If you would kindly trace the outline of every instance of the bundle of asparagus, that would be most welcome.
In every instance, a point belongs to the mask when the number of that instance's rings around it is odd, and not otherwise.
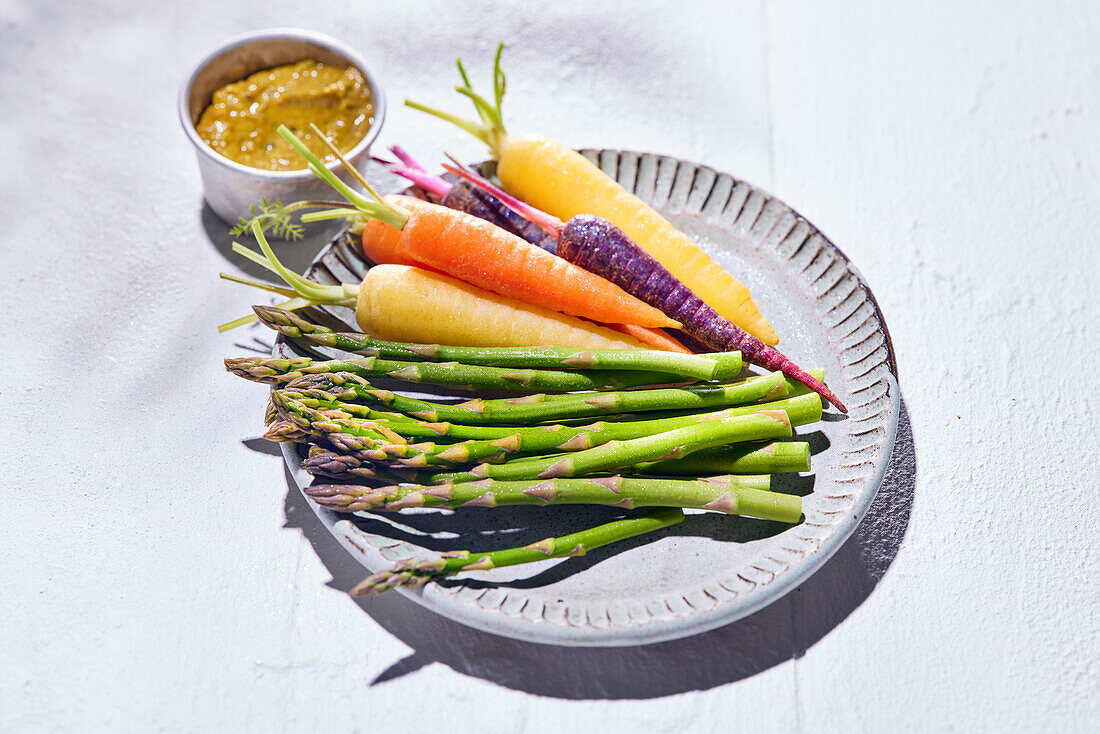
[[[291,339],[350,352],[352,358],[336,360],[257,358],[226,359],[227,368],[241,377],[274,385],[266,414],[268,440],[306,443],[311,447],[302,467],[322,480],[305,490],[319,504],[340,512],[395,511],[412,507],[494,507],[512,505],[598,504],[638,511],[624,519],[518,548],[485,552],[450,552],[434,560],[403,563],[369,577],[351,591],[355,595],[422,583],[455,573],[582,554],[597,547],[680,523],[685,509],[707,510],[787,523],[800,522],[802,497],[771,491],[771,473],[809,471],[809,448],[805,442],[789,441],[793,427],[816,422],[822,415],[821,397],[776,372],[730,382],[742,369],[739,353],[693,355],[641,350],[582,350],[562,348],[474,348],[387,342],[356,333],[337,333],[282,309],[256,306],[259,321]],[[461,387],[480,394],[463,403],[430,402],[380,388],[370,381],[383,379]],[[480,393],[495,390],[529,392],[521,397],[482,397]]]

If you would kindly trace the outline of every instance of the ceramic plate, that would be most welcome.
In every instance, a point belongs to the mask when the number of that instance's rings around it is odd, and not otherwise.
[[[856,528],[880,486],[894,442],[899,413],[899,395],[894,357],[886,325],[869,287],[845,255],[793,209],[761,189],[706,167],[658,155],[603,150],[581,152],[703,245],[725,267],[746,282],[781,336],[780,349],[802,367],[825,367],[828,382],[851,412],[845,417],[828,410],[823,421],[796,431],[811,444],[813,473],[776,477],[776,489],[804,494],[804,523],[791,526],[711,513],[691,513],[684,523],[656,534],[596,550],[587,556],[469,574],[400,593],[450,619],[497,634],[540,643],[583,646],[637,645],[692,635],[735,621],[781,597],[817,570]],[[332,535],[371,573],[408,558],[427,558],[449,549],[488,550],[522,545],[615,519],[622,512],[606,507],[517,508],[403,511],[399,514],[349,516],[327,511],[308,500]],[[343,237],[325,248],[312,266],[311,277],[328,282],[358,282],[367,265]],[[295,446],[284,445],[284,454],[299,486],[310,484]],[[280,339],[275,350],[290,355],[300,348]],[[331,316],[351,320],[350,312],[335,309]]]

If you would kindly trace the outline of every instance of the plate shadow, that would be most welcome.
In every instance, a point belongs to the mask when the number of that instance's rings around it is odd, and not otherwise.
[[[633,647],[607,648],[574,648],[524,642],[473,629],[440,616],[395,593],[352,601],[385,629],[413,649],[411,654],[390,666],[369,685],[379,685],[438,662],[461,673],[534,694],[567,699],[648,699],[695,690],[706,690],[752,676],[803,654],[842,622],[869,597],[896,557],[908,528],[914,500],[917,472],[915,445],[907,406],[903,395],[895,444],[882,486],[857,530],[817,572],[789,594],[754,614],[713,631],[678,640]],[[333,538],[303,497],[287,471],[286,527],[300,528],[332,576],[331,587],[346,591],[360,581],[367,573]],[[634,670],[662,671],[661,675],[628,676],[621,673]],[[579,571],[563,562],[558,573]]]

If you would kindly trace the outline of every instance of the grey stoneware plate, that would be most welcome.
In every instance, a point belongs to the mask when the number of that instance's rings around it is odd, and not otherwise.
[[[681,525],[594,551],[586,556],[465,574],[400,593],[450,619],[492,633],[538,643],[574,646],[618,646],[646,644],[692,635],[733,622],[774,601],[807,579],[836,551],[864,517],[882,481],[894,443],[900,403],[895,360],[887,328],[870,288],[843,253],[791,207],[752,185],[706,167],[664,156],[607,150],[585,150],[586,156],[704,246],[723,266],[747,284],[782,338],[778,348],[804,368],[825,367],[827,381],[850,411],[847,417],[828,409],[822,422],[796,430],[811,446],[813,472],[803,475],[776,475],[775,489],[804,494],[804,523],[792,526],[712,513],[691,513]],[[325,526],[364,568],[364,576],[408,558],[430,558],[451,549],[488,550],[518,546],[607,522],[624,514],[610,507],[578,507],[417,510],[349,516],[324,509],[307,499]],[[325,247],[312,266],[310,277],[327,282],[359,282],[367,265],[346,236]],[[300,469],[302,448],[284,443],[284,456],[300,488],[313,480]],[[274,349],[281,355],[308,353],[280,337]],[[350,311],[335,309],[318,315],[355,323]]]

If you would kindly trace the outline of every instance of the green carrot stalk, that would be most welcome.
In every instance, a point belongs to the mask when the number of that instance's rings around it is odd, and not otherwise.
[[[676,458],[698,450],[740,441],[751,441],[790,436],[791,428],[787,414],[781,411],[763,411],[747,416],[706,422],[653,435],[624,441],[612,441],[596,447],[569,454],[561,458],[553,457],[502,464],[480,464],[468,472],[444,473],[437,476],[436,481],[471,481],[468,477],[516,480],[581,476],[630,466],[639,462]]]
[[[225,359],[227,370],[246,379],[269,384],[282,384],[306,375],[346,372],[367,378],[389,379],[479,390],[511,390],[523,389],[559,392],[578,390],[614,390],[645,385],[670,384],[684,381],[682,376],[665,373],[638,371],[603,371],[575,372],[548,370],[513,369],[461,364],[453,362],[413,362],[393,361],[372,357],[349,360],[317,360],[307,357],[290,358],[245,357]]]
[[[395,511],[407,508],[431,507],[452,508],[479,507],[488,508],[523,505],[539,506],[577,504],[603,505],[631,509],[646,507],[673,507],[708,510],[788,523],[798,523],[802,514],[801,497],[758,489],[759,483],[747,477],[726,476],[697,480],[638,478],[611,476],[595,478],[562,478],[539,481],[500,481],[491,479],[467,483],[432,485],[398,485],[383,487],[323,484],[308,486],[305,492],[321,505],[337,511],[352,512],[375,510]]]
[[[641,411],[691,410],[738,405],[757,401],[785,385],[782,374],[777,372],[729,384],[584,393],[555,396],[539,394],[524,397],[486,400],[479,398],[455,405],[428,402],[402,396],[387,390],[376,389],[363,377],[352,373],[303,375],[286,387],[300,391],[318,388],[330,393],[335,400],[348,403],[355,401],[384,406],[424,421],[482,425],[513,423],[522,424]]]
[[[417,586],[439,577],[451,575],[464,571],[486,570],[555,558],[583,555],[602,546],[678,524],[684,520],[684,513],[678,508],[661,508],[642,512],[634,516],[556,538],[549,538],[527,546],[488,552],[451,551],[431,561],[411,561],[398,564],[389,569],[372,575],[354,587],[350,592],[353,597],[372,593],[378,593],[401,586]]]
[[[631,471],[636,473],[656,475],[684,475],[699,476],[733,474],[746,474],[751,475],[810,471],[810,455],[808,442],[778,441],[762,445],[734,445],[700,451],[679,459],[636,464]]]
[[[720,380],[734,377],[741,372],[741,355],[736,352],[696,355],[641,349],[599,349],[587,350],[563,347],[533,347],[487,348],[394,342],[381,340],[359,332],[339,332],[314,324],[287,310],[264,306],[253,306],[261,322],[290,338],[304,339],[316,344],[365,356],[410,361],[428,360],[510,368],[585,370],[593,369],[661,372],[703,381]]]

